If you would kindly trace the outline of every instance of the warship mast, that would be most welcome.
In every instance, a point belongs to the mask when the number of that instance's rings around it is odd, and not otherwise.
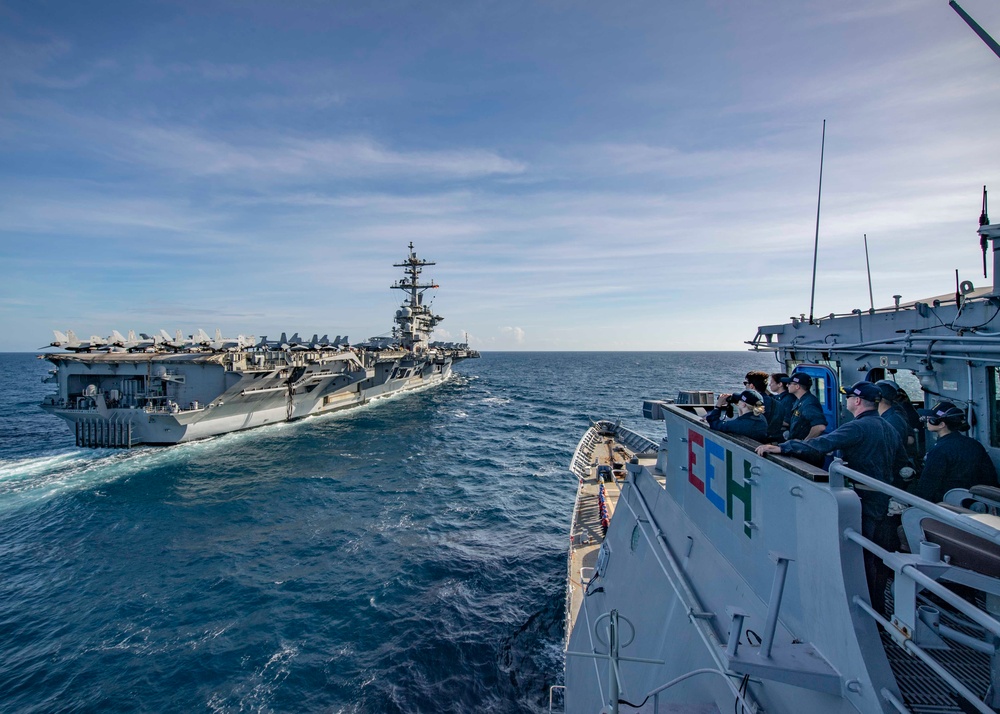
[[[401,345],[410,352],[418,353],[426,350],[426,344],[435,326],[441,322],[444,318],[433,314],[431,310],[423,304],[423,292],[440,287],[432,281],[421,285],[420,277],[423,267],[437,263],[419,259],[410,241],[409,246],[409,255],[405,261],[393,266],[404,268],[406,275],[403,279],[393,284],[391,289],[399,289],[409,294],[398,311],[395,317],[401,339]]]

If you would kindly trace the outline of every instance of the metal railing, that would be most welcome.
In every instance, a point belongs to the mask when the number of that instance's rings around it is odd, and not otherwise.
[[[873,554],[895,572],[894,591],[894,613],[891,621],[883,616],[861,597],[853,596],[853,603],[882,627],[902,649],[916,657],[949,687],[982,714],[995,714],[996,710],[981,699],[930,654],[928,647],[945,638],[992,657],[991,670],[995,671],[1000,660],[1000,621],[937,581],[952,565],[940,559],[940,546],[922,541],[919,554],[892,553],[852,528],[845,528],[843,537]],[[936,520],[993,544],[1000,545],[1000,531],[966,516],[920,498],[847,467],[841,459],[835,459],[829,470],[831,488],[847,488],[847,480],[890,496],[896,500],[925,512]],[[938,623],[936,609],[927,605],[917,606],[917,593],[924,589],[983,629],[986,637],[980,640]],[[887,690],[882,690],[883,699],[898,711],[908,713],[906,706]],[[996,691],[986,694],[996,703]]]

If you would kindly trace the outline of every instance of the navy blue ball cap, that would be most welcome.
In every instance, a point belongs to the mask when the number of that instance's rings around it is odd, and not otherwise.
[[[800,372],[796,372],[790,376],[781,378],[780,381],[785,384],[791,384],[793,383],[798,384],[807,389],[809,389],[812,385],[812,379],[810,375]]]
[[[917,409],[919,415],[932,418],[938,420],[962,420],[965,416],[964,410],[949,402],[940,402],[929,409]]]
[[[883,379],[875,383],[875,385],[879,390],[883,399],[890,401],[895,401],[900,395],[901,390],[895,382]]]
[[[841,393],[851,396],[855,396],[865,401],[876,403],[880,401],[882,393],[876,385],[866,381],[862,381],[855,384],[848,389],[841,389]]]
[[[746,403],[751,406],[757,406],[763,403],[761,397],[756,391],[750,390],[744,390],[739,395],[739,400]]]

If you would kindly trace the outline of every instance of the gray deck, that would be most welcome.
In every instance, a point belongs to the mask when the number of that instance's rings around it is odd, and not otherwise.
[[[632,451],[612,438],[595,436],[590,444],[589,455],[589,468],[579,484],[574,521],[574,531],[571,535],[568,580],[568,599],[566,637],[567,643],[581,605],[587,581],[592,575],[600,547],[604,540],[604,532],[601,526],[598,497],[600,483],[597,476],[598,466],[607,465],[612,467],[615,478],[610,482],[605,483],[605,497],[609,519],[613,518],[620,492],[619,480],[625,477],[624,464],[636,456]],[[638,462],[652,471],[656,461],[655,456],[642,455]]]

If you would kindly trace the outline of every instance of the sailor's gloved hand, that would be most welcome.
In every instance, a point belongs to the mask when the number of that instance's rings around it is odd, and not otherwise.
[[[887,516],[893,516],[900,515],[910,507],[906,504],[901,502],[893,498],[889,500]]]
[[[900,469],[899,474],[902,479],[907,482],[911,480],[916,474],[915,470],[911,467],[907,466]]]

